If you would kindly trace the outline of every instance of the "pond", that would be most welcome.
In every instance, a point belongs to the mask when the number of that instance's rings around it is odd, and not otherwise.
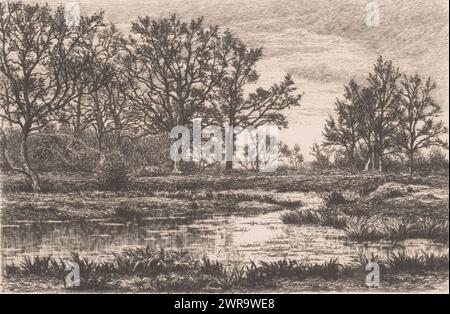
[[[280,218],[282,212],[273,212],[266,214],[245,217],[233,216],[213,216],[201,219],[183,218],[157,218],[147,219],[138,225],[121,223],[105,220],[94,220],[83,222],[70,222],[20,223],[16,225],[3,226],[1,239],[2,251],[2,264],[22,261],[25,256],[46,256],[50,254],[54,257],[66,259],[71,252],[79,252],[81,256],[99,260],[110,260],[113,252],[119,252],[126,248],[147,246],[181,251],[185,250],[200,258],[204,256],[230,264],[243,263],[250,261],[268,261],[286,258],[305,260],[315,263],[337,258],[343,263],[351,262],[360,249],[382,255],[389,252],[406,248],[408,252],[432,251],[439,253],[448,253],[448,245],[436,244],[426,240],[410,240],[394,244],[386,242],[363,244],[350,242],[346,239],[342,230],[317,226],[299,226],[283,224]]]

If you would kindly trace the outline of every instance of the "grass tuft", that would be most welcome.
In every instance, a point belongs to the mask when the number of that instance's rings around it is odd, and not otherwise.
[[[266,287],[273,284],[273,278],[289,278],[295,280],[303,280],[309,278],[320,278],[331,280],[353,276],[358,273],[364,272],[365,266],[370,262],[377,262],[383,271],[396,274],[404,272],[409,273],[419,273],[429,271],[448,271],[449,256],[429,253],[410,255],[403,251],[389,254],[384,260],[374,254],[368,255],[360,251],[351,264],[343,265],[335,258],[323,263],[315,264],[294,260],[286,259],[273,262],[260,262],[258,266],[254,261],[245,266],[226,267],[223,263],[205,257],[199,261],[194,259],[188,253],[162,250],[152,250],[148,248],[127,249],[120,254],[114,255],[114,260],[110,262],[99,263],[80,257],[77,253],[72,253],[70,259],[80,265],[81,283],[80,290],[103,290],[120,289],[130,291],[170,291],[177,292],[208,291],[212,289],[229,290],[239,288],[247,288]],[[7,275],[31,275],[65,280],[65,265],[62,261],[49,257],[26,258],[20,265],[6,265],[5,270]],[[117,280],[122,277],[122,281]]]
[[[377,231],[374,225],[374,219],[370,219],[362,217],[353,217],[348,220],[345,229],[346,234],[349,239],[360,242],[371,241],[378,241],[381,237]]]
[[[409,255],[404,251],[401,252],[389,254],[385,261],[386,265],[390,271],[397,272],[418,273],[426,271],[433,271],[448,270],[449,264],[449,255],[440,255],[432,253],[428,253],[424,252],[420,255],[419,254]]]
[[[346,199],[341,191],[332,190],[332,191],[328,193],[324,196],[325,206],[328,207],[332,206],[341,205],[349,203],[349,200]]]

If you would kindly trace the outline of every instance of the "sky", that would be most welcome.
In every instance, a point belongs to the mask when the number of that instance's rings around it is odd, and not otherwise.
[[[434,95],[444,110],[442,118],[448,126],[449,21],[448,1],[439,0],[246,0],[78,0],[81,12],[86,14],[103,10],[108,21],[117,23],[120,29],[127,33],[130,23],[139,16],[166,17],[175,13],[183,20],[203,16],[207,24],[215,24],[232,31],[251,47],[264,47],[264,59],[256,66],[261,76],[258,85],[267,87],[281,80],[286,73],[292,74],[300,92],[304,93],[300,108],[287,111],[289,128],[280,132],[281,140],[291,145],[299,143],[307,160],[311,158],[309,151],[314,142],[320,142],[325,119],[332,113],[335,100],[343,94],[344,85],[352,78],[364,80],[379,55],[391,60],[403,71],[411,74],[418,73],[424,76],[431,76],[437,83],[438,87]],[[368,2],[379,4],[379,25],[366,25]],[[51,5],[64,5],[73,0],[63,1],[48,0]]]

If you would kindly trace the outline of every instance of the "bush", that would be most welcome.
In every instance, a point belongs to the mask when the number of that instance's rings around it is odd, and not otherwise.
[[[64,172],[93,172],[97,166],[98,156],[98,140],[94,132],[87,130],[80,134],[75,134],[68,128],[57,130],[52,124],[40,131],[32,134],[28,139],[30,163],[35,170],[39,172],[59,171]],[[120,150],[131,172],[138,175],[159,175],[170,173],[172,169],[172,163],[169,152],[171,143],[169,137],[164,134],[133,139],[125,136],[118,141],[116,134],[111,133],[104,136],[104,146],[107,154],[115,152],[108,149]],[[5,129],[8,144],[7,151],[12,165],[21,165],[20,144],[20,132],[16,130]],[[0,170],[5,171],[10,170],[0,155]]]
[[[112,191],[117,191],[126,189],[128,185],[129,181],[129,168],[127,163],[121,154],[114,153],[108,156],[103,164],[98,167],[97,172],[99,182],[100,186],[103,190]]]
[[[88,133],[76,136],[70,132],[56,131],[52,125],[45,127],[41,132],[34,133],[30,135],[27,142],[30,162],[33,169],[39,172],[59,171],[70,172],[91,172],[95,167],[96,153],[95,148],[95,139]],[[6,148],[10,162],[14,165],[22,165],[22,160],[20,149],[20,141],[21,136],[19,130],[8,130],[5,131],[8,144]],[[1,156],[0,159],[0,169],[5,170],[9,170]]]
[[[122,154],[123,154],[128,162],[129,167],[133,174],[137,176],[160,176],[169,173],[171,173],[173,165],[170,155],[170,149],[171,141],[167,134],[162,134],[158,135],[148,136],[135,139],[123,138],[120,145]]]
[[[431,173],[429,172],[442,173],[448,173],[449,166],[449,162],[445,153],[442,149],[438,147],[433,147],[430,151],[428,155],[418,154],[415,159],[414,166],[414,172],[426,172]]]
[[[191,161],[182,161],[178,163],[179,171],[184,174],[196,174],[200,172],[201,170],[200,166],[197,162]]]

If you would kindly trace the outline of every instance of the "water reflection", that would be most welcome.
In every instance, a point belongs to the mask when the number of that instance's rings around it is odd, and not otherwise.
[[[140,225],[120,223],[112,221],[96,221],[61,223],[27,223],[10,226],[3,226],[1,239],[3,263],[18,263],[26,256],[46,255],[51,254],[55,257],[67,258],[71,251],[80,252],[82,256],[98,260],[110,260],[113,252],[119,252],[125,248],[147,246],[181,251],[186,250],[198,257],[206,256],[229,263],[241,263],[251,260],[258,261],[263,260],[267,261],[288,258],[321,262],[338,257],[341,262],[350,262],[360,249],[379,254],[385,254],[390,251],[406,248],[409,252],[432,251],[440,253],[448,253],[448,245],[436,244],[426,240],[409,240],[397,244],[387,243],[359,244],[347,241],[342,230],[316,226],[297,226],[283,224],[280,219],[281,211],[249,217],[225,216],[215,216],[202,219],[182,218],[158,218],[144,220]]]

